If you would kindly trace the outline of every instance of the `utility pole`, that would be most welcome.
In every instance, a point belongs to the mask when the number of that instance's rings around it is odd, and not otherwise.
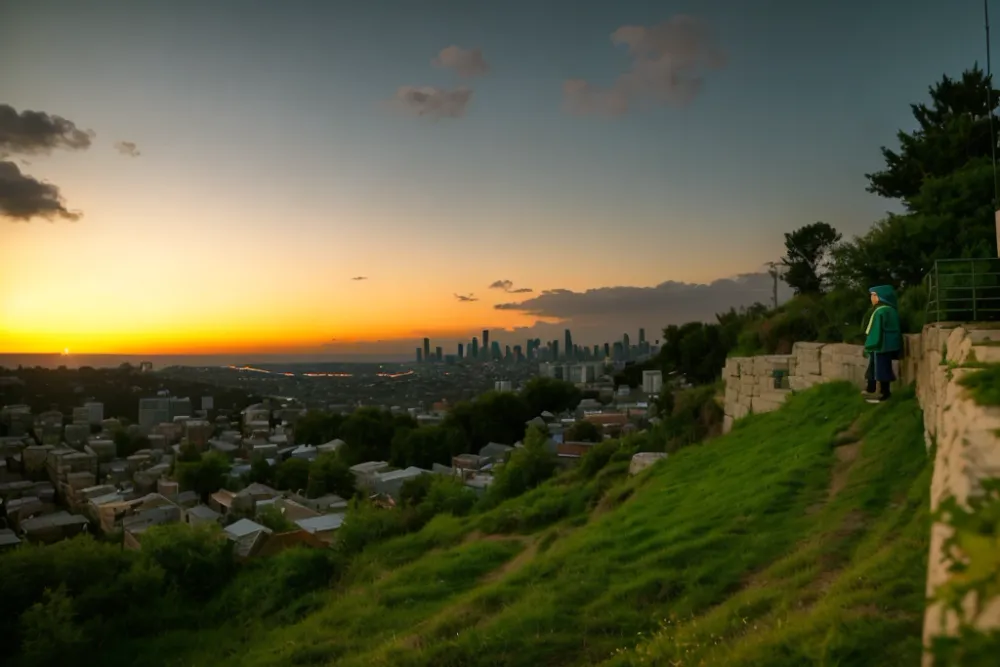
[[[778,283],[779,273],[777,268],[779,264],[772,261],[767,263],[769,275],[773,278],[773,308],[777,310],[778,304]]]

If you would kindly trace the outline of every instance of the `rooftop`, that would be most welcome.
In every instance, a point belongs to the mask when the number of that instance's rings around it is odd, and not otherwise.
[[[237,521],[224,529],[227,534],[236,539],[242,538],[257,532],[263,531],[268,534],[272,534],[272,530],[249,519],[244,518]]]
[[[321,532],[338,529],[344,522],[345,515],[341,514],[328,514],[299,520],[294,523],[307,532],[312,533]]]

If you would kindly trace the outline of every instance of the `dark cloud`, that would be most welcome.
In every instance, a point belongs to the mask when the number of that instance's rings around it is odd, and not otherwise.
[[[58,218],[74,221],[83,216],[78,212],[71,212],[65,206],[57,186],[42,182],[28,175],[22,173],[14,162],[0,160],[0,216],[16,221],[29,221],[35,218],[41,218],[51,220]]]
[[[134,142],[124,141],[115,142],[114,148],[121,154],[128,157],[139,157],[141,154]]]
[[[92,131],[79,129],[73,122],[61,117],[37,111],[26,110],[19,113],[10,105],[0,103],[0,157],[6,154],[46,154],[55,149],[83,150],[89,148],[95,135]]]
[[[352,281],[363,281],[368,279],[368,277],[366,276],[356,276],[351,278]]]
[[[456,299],[461,302],[474,302],[480,300],[471,293],[467,295],[454,294]]]
[[[617,321],[641,321],[653,325],[678,324],[690,321],[712,321],[715,315],[732,307],[748,306],[756,302],[769,303],[772,297],[773,279],[765,273],[751,273],[706,284],[697,284],[669,281],[653,287],[603,287],[580,292],[563,289],[546,290],[524,301],[498,304],[494,306],[497,310],[516,311],[544,319],[564,321],[587,327],[600,326]],[[787,298],[791,293],[785,284],[779,282],[779,297]]]
[[[724,67],[726,57],[716,46],[706,26],[694,17],[680,15],[653,27],[635,26],[623,26],[611,34],[611,41],[616,45],[626,45],[632,61],[628,71],[618,77],[610,88],[602,88],[582,79],[568,80],[562,85],[566,109],[572,113],[615,116],[624,114],[638,106],[684,105],[692,101],[701,90],[704,71]]]
[[[522,288],[513,288],[514,283],[509,280],[503,279],[495,281],[487,287],[490,289],[500,290],[509,293],[516,294],[531,293],[535,290],[526,287]]]
[[[472,97],[473,91],[467,88],[459,88],[452,90],[442,88],[430,87],[402,86],[398,89],[393,100],[395,107],[406,113],[437,119],[444,118],[459,118],[464,116]]]
[[[454,70],[461,77],[468,78],[483,76],[489,73],[491,68],[489,64],[484,58],[480,49],[466,49],[453,45],[443,49],[432,61],[433,66]]]

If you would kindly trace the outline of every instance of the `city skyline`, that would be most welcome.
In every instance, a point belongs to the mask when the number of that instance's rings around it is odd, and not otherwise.
[[[583,340],[607,340],[620,332],[714,318],[715,313],[770,300],[771,282],[762,267],[782,254],[783,232],[823,219],[849,237],[863,231],[897,204],[864,192],[864,174],[880,166],[879,145],[894,145],[896,130],[913,126],[908,105],[924,97],[929,82],[983,61],[981,14],[932,2],[818,5],[773,0],[753,8],[732,0],[662,4],[582,2],[567,10],[525,1],[399,4],[299,2],[293,11],[278,4],[79,2],[43,0],[11,6],[0,26],[0,55],[6,64],[0,123],[0,219],[0,353],[214,354],[406,357],[425,334],[452,348],[485,327],[505,338],[551,340],[568,326]]]

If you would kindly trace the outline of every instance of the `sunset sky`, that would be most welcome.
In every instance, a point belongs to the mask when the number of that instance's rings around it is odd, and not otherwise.
[[[0,145],[21,175],[57,186],[67,211],[83,213],[79,219],[0,219],[0,352],[158,353],[411,351],[413,338],[463,339],[483,329],[526,328],[509,334],[510,343],[572,327],[580,342],[595,343],[644,325],[650,331],[770,296],[766,275],[695,286],[756,271],[782,254],[783,232],[823,219],[849,236],[863,231],[895,204],[866,193],[864,173],[881,167],[879,147],[911,124],[909,109],[943,73],[956,74],[985,57],[980,3],[933,0],[844,1],[740,0],[573,2],[505,0],[72,1],[35,0],[0,3],[0,105],[59,116],[87,134],[89,145],[20,152]]]

